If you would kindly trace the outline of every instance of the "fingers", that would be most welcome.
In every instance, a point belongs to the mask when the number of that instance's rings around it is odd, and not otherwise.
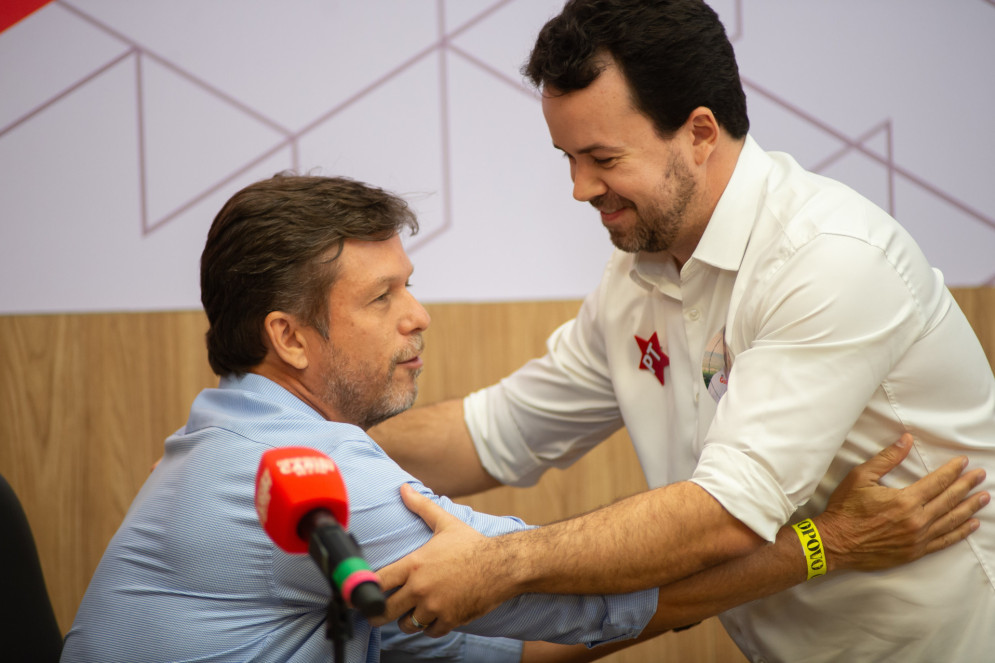
[[[980,521],[971,517],[979,510],[990,503],[990,495],[986,490],[969,496],[958,503],[954,502],[948,513],[943,513],[931,525],[927,533],[928,539],[925,552],[929,553],[941,550],[962,540],[978,528]],[[943,495],[933,501],[937,502],[947,499],[946,493],[951,493],[956,501],[970,489],[977,486],[985,477],[985,471],[979,469],[964,475]]]
[[[935,552],[966,538],[969,534],[977,529],[980,524],[980,520],[970,517],[990,502],[990,493],[982,492],[972,495],[966,499],[949,513],[940,518],[930,527],[929,534],[930,539],[926,545],[926,553]]]
[[[960,475],[946,488],[923,504],[924,513],[931,520],[938,518],[956,507],[967,497],[968,493],[979,485],[984,479],[986,475],[985,470],[979,468]],[[933,475],[928,475],[916,483],[924,482]],[[960,459],[954,459],[946,464],[949,465]],[[946,466],[936,472],[942,472]],[[915,483],[909,489],[915,488]]]
[[[980,522],[976,519],[970,519],[951,531],[928,542],[925,547],[925,553],[928,554],[942,550],[965,539],[972,533],[978,529]]]
[[[379,578],[382,589],[386,592],[390,590],[403,585],[409,575],[410,569],[404,557],[402,559],[378,570],[376,573]]]
[[[481,603],[481,597],[489,597],[488,591],[494,584],[492,575],[479,570],[479,548],[486,544],[487,538],[437,504],[433,498],[419,493],[416,487],[405,483],[401,488],[401,498],[408,509],[423,520],[435,533],[418,549],[378,571],[384,590],[395,590],[387,599],[385,614],[370,622],[377,626],[397,619],[399,629],[406,633],[422,632],[431,637],[439,637],[494,607],[488,603]],[[466,591],[467,586],[478,588],[473,591]]]
[[[918,503],[924,505],[933,503],[934,512],[933,517],[943,510],[951,508],[960,501],[977,482],[971,483],[956,499],[951,497],[964,487],[963,479],[961,475],[968,462],[967,457],[960,456],[952,459],[939,468],[907,487],[903,492],[907,493]],[[953,488],[953,493],[946,493],[947,497],[945,502],[936,498],[943,496],[947,490]]]
[[[403,483],[401,486],[401,499],[410,512],[422,519],[434,532],[438,526],[439,516],[439,512],[446,513],[437,504],[417,491],[410,483]]]
[[[407,508],[424,520],[429,527],[435,532],[452,520],[460,521],[436,504],[433,500],[422,494],[409,484],[405,483],[401,487],[400,491],[402,500]],[[408,556],[395,562],[377,571],[383,590],[388,591],[405,583],[412,570],[412,564]],[[408,610],[396,612],[395,617],[400,615]],[[391,597],[388,601],[388,608],[390,605]]]
[[[375,626],[381,626],[397,619],[400,630],[406,633],[413,633],[426,629],[420,628],[415,624],[431,625],[435,620],[424,617],[420,620],[416,617],[415,622],[406,615],[413,613],[419,599],[407,585],[411,575],[419,565],[421,558],[419,549],[376,571],[385,592],[396,589],[387,599],[385,613],[368,621]],[[400,492],[402,500],[407,508],[422,519],[436,534],[450,525],[463,525],[462,521],[448,513],[433,500],[421,493],[409,483],[401,484]]]
[[[412,485],[406,483],[401,486],[401,494],[402,500],[409,510],[422,518],[435,533],[449,519],[455,519],[455,517],[448,513],[431,499],[416,490]]]
[[[436,638],[444,636],[459,625],[433,616],[429,616],[424,605],[419,607],[418,602],[423,599],[411,592],[407,592],[405,587],[401,587],[396,593],[388,598],[387,607],[383,615],[369,620],[372,625],[381,626],[390,622],[396,620],[399,630],[407,634],[423,632],[429,637]]]
[[[395,620],[412,611],[416,604],[416,599],[402,584],[397,590],[387,596],[386,606],[383,614],[367,620],[374,626],[381,626]],[[394,567],[400,565],[404,560],[402,560],[381,570],[378,574],[383,578],[385,571],[389,571]],[[383,588],[387,591],[397,585],[388,586],[382,582]]]
[[[435,619],[432,623],[425,631],[425,635],[434,638],[439,638],[448,634],[460,624],[446,623],[439,619]]]
[[[423,631],[429,628],[434,620],[429,619],[425,622],[418,619],[415,615],[415,610],[412,609],[398,619],[398,627],[403,633],[412,634]]]
[[[894,443],[886,447],[870,459],[860,465],[856,470],[870,474],[872,480],[876,481],[898,466],[908,455],[912,447],[913,437],[906,432]]]

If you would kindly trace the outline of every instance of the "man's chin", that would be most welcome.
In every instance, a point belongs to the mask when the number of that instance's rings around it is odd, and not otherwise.
[[[368,418],[364,430],[367,430],[404,412],[412,407],[417,397],[417,386],[416,384],[410,394],[403,398],[391,403],[385,403],[380,412],[374,414]]]
[[[631,235],[623,232],[613,230],[609,230],[610,240],[615,247],[623,252],[632,253],[636,253],[641,250]]]

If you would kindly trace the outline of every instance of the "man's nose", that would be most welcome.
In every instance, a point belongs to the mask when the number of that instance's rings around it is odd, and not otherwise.
[[[593,172],[591,168],[579,164],[574,168],[573,177],[573,197],[580,202],[587,202],[596,197],[602,195],[608,191],[608,188],[597,174]]]
[[[420,302],[409,292],[410,302],[410,309],[406,319],[405,332],[408,333],[420,332],[425,330],[429,327],[431,320],[430,315]]]

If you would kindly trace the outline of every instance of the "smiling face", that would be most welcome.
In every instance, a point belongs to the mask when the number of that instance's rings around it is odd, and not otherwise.
[[[341,254],[337,259],[338,274],[329,294],[329,319],[328,340],[323,339],[313,327],[309,329],[308,371],[305,380],[328,418],[354,424],[366,429],[411,407],[417,394],[417,378],[422,368],[423,332],[430,323],[430,316],[408,290],[408,281],[413,268],[396,234],[390,240],[376,241],[346,240]]]
[[[617,67],[610,63],[589,87],[563,94],[548,89],[543,96],[543,111],[554,145],[569,158],[574,197],[597,208],[615,246],[624,251],[670,251],[683,262],[689,257],[703,231],[707,218],[701,219],[699,188],[689,138],[692,134],[682,128],[669,139],[661,138],[650,119],[633,107],[627,83]]]

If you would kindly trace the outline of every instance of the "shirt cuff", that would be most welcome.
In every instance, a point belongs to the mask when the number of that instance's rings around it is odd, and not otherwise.
[[[493,477],[505,485],[526,487],[534,485],[548,467],[537,460],[515,426],[503,426],[502,422],[512,420],[502,401],[498,399],[499,384],[470,394],[463,401],[464,419],[482,466]],[[501,418],[495,412],[500,412]]]
[[[406,634],[400,631],[394,621],[380,628],[382,633],[380,663],[413,663],[417,661],[431,661],[435,663],[463,663],[470,662],[491,663],[520,663],[523,643],[518,640],[500,637],[490,637],[453,631],[441,638],[431,638],[422,633]]]
[[[653,588],[641,591],[623,594],[605,596],[608,617],[602,627],[601,638],[588,643],[589,647],[633,638],[639,635],[656,612],[659,600],[659,588]]]
[[[718,444],[705,446],[691,480],[709,493],[732,515],[768,542],[774,542],[778,531],[796,509],[776,481],[763,466],[750,456],[740,451]]]
[[[484,663],[519,663],[522,654],[523,642],[518,640],[498,637],[486,637],[469,634],[465,634],[464,650],[465,654],[464,661],[480,661]]]

